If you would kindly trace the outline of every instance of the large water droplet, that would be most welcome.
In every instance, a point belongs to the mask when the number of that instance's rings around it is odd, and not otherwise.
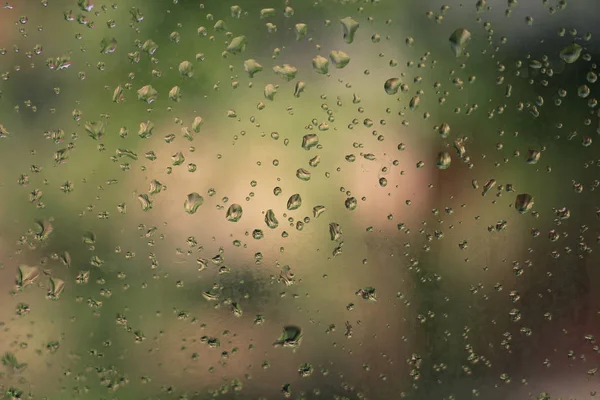
[[[226,219],[231,222],[238,222],[242,217],[243,212],[242,207],[238,204],[233,203],[228,209],[226,213]]]
[[[451,49],[452,49],[456,57],[462,56],[465,51],[469,41],[471,40],[471,33],[467,30],[463,28],[460,28],[453,32],[449,39],[451,45]]]
[[[194,214],[202,204],[203,204],[204,200],[202,196],[195,192],[191,192],[193,193],[188,194],[186,199],[184,203],[184,209],[186,213],[190,214]]]

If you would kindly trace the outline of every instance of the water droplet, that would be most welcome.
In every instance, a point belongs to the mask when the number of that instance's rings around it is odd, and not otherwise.
[[[151,121],[147,121],[145,122],[141,122],[139,126],[138,132],[138,136],[141,138],[147,139],[151,138],[153,133],[154,125]]]
[[[333,222],[329,224],[329,228],[330,236],[332,241],[337,241],[341,239],[342,237],[342,230],[339,224]]]
[[[266,211],[265,218],[265,222],[267,226],[271,229],[275,229],[277,228],[279,223],[277,219],[273,210],[271,209],[270,209]]]
[[[263,66],[253,59],[249,59],[245,61],[244,62],[244,71],[248,74],[250,78],[253,78],[256,73],[263,71]]]
[[[297,41],[301,40],[307,36],[307,25],[303,23],[299,23],[294,26],[294,30],[296,34],[296,39]]]
[[[345,201],[345,206],[348,210],[352,211],[356,209],[358,203],[357,202],[356,198],[352,197],[348,197]]]
[[[412,111],[416,110],[419,106],[420,102],[420,97],[418,96],[413,96],[409,102],[409,109]]]
[[[401,82],[399,78],[389,78],[384,84],[384,88],[385,92],[389,95],[393,95],[397,94],[399,90],[402,83]]]
[[[139,89],[137,93],[138,94],[138,98],[139,100],[147,102],[149,104],[153,103],[157,98],[158,96],[158,92],[150,85],[146,85]]]
[[[39,277],[40,273],[40,269],[35,266],[29,266],[24,264],[20,264],[18,268],[16,282],[17,288],[21,289],[31,284]]]
[[[88,134],[92,139],[96,140],[100,140],[103,138],[105,130],[105,125],[103,121],[96,121],[92,122],[86,122],[85,125],[85,129]]]
[[[78,0],[78,5],[80,9],[84,11],[89,12],[94,8],[94,4],[93,0]]]
[[[495,179],[491,179],[483,186],[482,196],[484,196],[496,185],[496,181]]]
[[[300,345],[302,337],[303,337],[302,332],[300,328],[296,326],[285,326],[281,335],[278,340],[276,340],[273,344],[274,347],[296,348]]]
[[[114,90],[113,94],[112,101],[118,104],[123,102],[124,100],[124,90],[122,86],[120,85]]]
[[[189,78],[193,76],[193,66],[191,62],[187,61],[182,61],[179,65],[178,69],[179,73],[182,77],[186,77]]]
[[[114,38],[103,38],[100,44],[101,50],[99,51],[103,54],[108,54],[113,53],[116,51],[117,47],[117,40]]]
[[[326,207],[321,205],[316,205],[318,206],[313,207],[313,217],[316,218],[317,218],[326,211]]]
[[[139,200],[142,210],[142,211],[147,212],[147,211],[151,210],[153,205],[151,200],[147,194],[140,194],[138,197],[138,202]]]
[[[565,63],[570,64],[574,63],[578,60],[581,55],[583,49],[580,45],[576,43],[572,43],[561,50],[559,54],[560,57]]]
[[[51,277],[50,276],[49,281],[50,286],[47,295],[47,297],[53,300],[58,300],[65,287],[65,281],[61,279]]]
[[[82,240],[84,244],[90,245],[94,245],[96,241],[96,235],[92,232],[87,232],[82,235]]]
[[[204,120],[202,117],[198,116],[196,116],[193,121],[192,126],[192,130],[197,133],[199,133],[200,129],[204,122]]]
[[[302,142],[302,148],[306,150],[310,150],[312,148],[317,146],[319,142],[319,140],[318,135],[314,134],[306,134],[308,135],[304,135]]]
[[[288,64],[284,64],[282,65],[273,67],[273,71],[279,76],[286,81],[290,81],[294,79],[295,79],[297,72],[297,68],[294,67]]]
[[[462,56],[465,51],[469,41],[471,40],[471,33],[467,30],[463,28],[460,28],[453,32],[449,39],[451,45],[451,49],[452,49],[456,57]]]
[[[329,55],[329,57],[336,68],[341,69],[347,66],[351,59],[350,59],[349,55],[342,51],[340,51],[332,50]]]
[[[231,54],[237,54],[245,50],[247,44],[247,40],[246,36],[241,35],[232,39],[229,45],[227,46],[226,51]]]
[[[146,40],[142,46],[142,50],[149,54],[150,56],[154,55],[154,54],[158,48],[158,45],[153,41],[149,39],[147,40]]]
[[[184,209],[186,213],[190,214],[194,214],[202,204],[203,204],[204,200],[202,196],[195,192],[191,192],[193,193],[188,194],[186,199],[184,203]]]
[[[439,169],[444,170],[450,167],[451,163],[451,157],[449,153],[445,151],[439,153],[437,159],[436,163],[436,167]]]
[[[582,98],[587,98],[591,93],[591,89],[585,84],[578,87],[577,92],[578,96]]]
[[[269,84],[265,86],[264,91],[264,97],[268,100],[273,101],[276,93],[277,93],[277,91],[276,87],[272,84]]]
[[[367,288],[362,288],[358,290],[355,294],[365,300],[370,300],[368,301],[376,302],[377,300],[376,289],[372,287],[365,287]]]
[[[439,126],[438,131],[439,135],[444,139],[448,137],[450,133],[450,125],[446,123],[444,123]]]
[[[235,317],[242,317],[243,313],[243,311],[240,305],[236,302],[232,302],[231,306],[232,312]]]
[[[175,86],[169,91],[168,95],[169,99],[175,102],[179,102],[180,101],[182,96],[181,92],[181,88],[179,86]]]
[[[238,204],[233,203],[228,209],[226,213],[226,219],[231,222],[238,222],[242,217],[243,212],[242,207]]]
[[[70,268],[71,264],[71,256],[69,252],[65,251],[60,255],[60,259],[63,264],[69,268]]]
[[[520,214],[524,214],[530,211],[532,208],[534,204],[534,199],[531,195],[527,194],[519,194],[516,198],[515,204],[515,208]]]
[[[277,11],[273,8],[265,8],[260,11],[260,18],[263,19],[264,19],[275,16],[276,12]]]
[[[350,17],[345,18],[340,20],[343,28],[343,38],[346,43],[350,44],[354,41],[355,35],[360,25],[357,21]]]
[[[541,152],[538,151],[533,149],[529,149],[528,152],[526,160],[527,165],[528,164],[535,164],[540,160],[541,156]]]
[[[231,17],[235,19],[240,19],[242,15],[242,8],[238,5],[233,5],[230,7]]]
[[[40,221],[36,221],[35,224],[35,239],[39,241],[44,241],[48,239],[52,233],[53,233],[54,229],[53,225],[47,220],[44,220]]]
[[[324,75],[328,73],[329,63],[328,59],[322,56],[318,55],[312,60],[312,64],[314,69],[317,73],[322,74]]]
[[[298,81],[295,86],[294,92],[294,96],[297,98],[299,98],[301,93],[304,91],[306,85],[305,82],[301,81]]]
[[[303,168],[299,168],[296,172],[296,177],[301,180],[304,181],[309,181],[311,178],[311,173],[305,169]]]
[[[300,208],[302,204],[302,200],[300,194],[295,194],[289,197],[287,204],[287,209],[291,211]]]

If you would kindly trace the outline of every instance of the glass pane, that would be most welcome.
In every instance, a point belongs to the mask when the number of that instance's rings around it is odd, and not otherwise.
[[[0,146],[0,393],[8,399],[461,399],[592,398],[597,390],[599,317],[598,274],[600,230],[597,81],[598,13],[594,0],[478,1],[321,0],[159,1],[29,0],[8,2],[0,11]]]

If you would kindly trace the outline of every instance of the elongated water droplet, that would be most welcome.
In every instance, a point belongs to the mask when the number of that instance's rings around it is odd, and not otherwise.
[[[347,17],[339,21],[343,28],[343,38],[346,43],[351,44],[353,41],[356,33],[360,25],[357,21],[350,17]]]
[[[329,227],[330,237],[332,241],[336,241],[341,239],[342,235],[342,231],[340,225],[336,223],[333,222],[329,224]]]
[[[296,39],[297,41],[301,40],[307,36],[307,25],[303,23],[299,23],[294,26],[294,30],[296,34]]]
[[[200,131],[200,129],[204,122],[204,119],[201,117],[200,116],[196,116],[193,121],[192,126],[192,130],[197,133],[201,132]]]
[[[69,268],[70,268],[71,264],[71,256],[69,252],[65,251],[60,255],[60,259],[63,264]]]
[[[138,202],[139,200],[142,210],[142,211],[146,212],[150,210],[150,208],[151,210],[153,205],[151,200],[147,194],[140,194],[138,197]]]
[[[264,93],[264,97],[269,100],[272,101],[273,101],[277,91],[276,87],[272,84],[269,84],[265,86]]]
[[[118,104],[122,103],[124,100],[124,90],[123,86],[119,85],[113,92],[112,101]]]
[[[276,229],[277,228],[279,223],[277,219],[273,210],[269,209],[266,213],[265,218],[265,222],[268,227],[272,229]]]
[[[299,98],[301,93],[304,91],[306,85],[305,82],[301,81],[298,81],[295,86],[294,92],[294,96],[297,98]]]
[[[444,151],[439,153],[436,162],[436,167],[439,169],[444,170],[450,167],[451,163],[451,157],[449,153]]]
[[[294,210],[299,209],[302,204],[302,200],[300,194],[295,194],[289,197],[287,204],[287,209],[291,211]]]
[[[411,111],[412,111],[416,110],[419,106],[420,102],[420,97],[418,96],[413,96],[409,102],[409,107]]]
[[[276,12],[277,11],[273,8],[265,8],[260,10],[260,18],[263,19],[264,19],[275,16]]]
[[[168,95],[169,99],[175,102],[179,102],[180,101],[182,96],[181,92],[181,88],[179,86],[175,86],[169,91]]]
[[[451,49],[452,49],[456,57],[462,56],[465,51],[469,41],[471,40],[471,33],[467,30],[463,28],[460,28],[453,32],[449,39],[451,45]]]
[[[193,66],[191,62],[187,61],[182,61],[179,65],[178,69],[179,73],[182,77],[186,77],[189,78],[193,76]]]
[[[533,149],[529,149],[528,152],[526,160],[527,165],[528,164],[535,164],[539,161],[541,157],[541,153],[537,150]]]
[[[496,185],[496,181],[495,179],[491,179],[483,186],[482,196],[484,196]]]

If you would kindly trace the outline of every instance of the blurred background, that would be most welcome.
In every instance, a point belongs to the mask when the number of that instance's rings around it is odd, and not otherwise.
[[[485,0],[462,2],[383,0],[151,0],[31,0],[7,2],[0,11],[0,394],[9,399],[445,399],[593,399],[599,387],[600,292],[593,282],[599,281],[600,205],[599,113],[596,98],[599,12],[593,0]]]

